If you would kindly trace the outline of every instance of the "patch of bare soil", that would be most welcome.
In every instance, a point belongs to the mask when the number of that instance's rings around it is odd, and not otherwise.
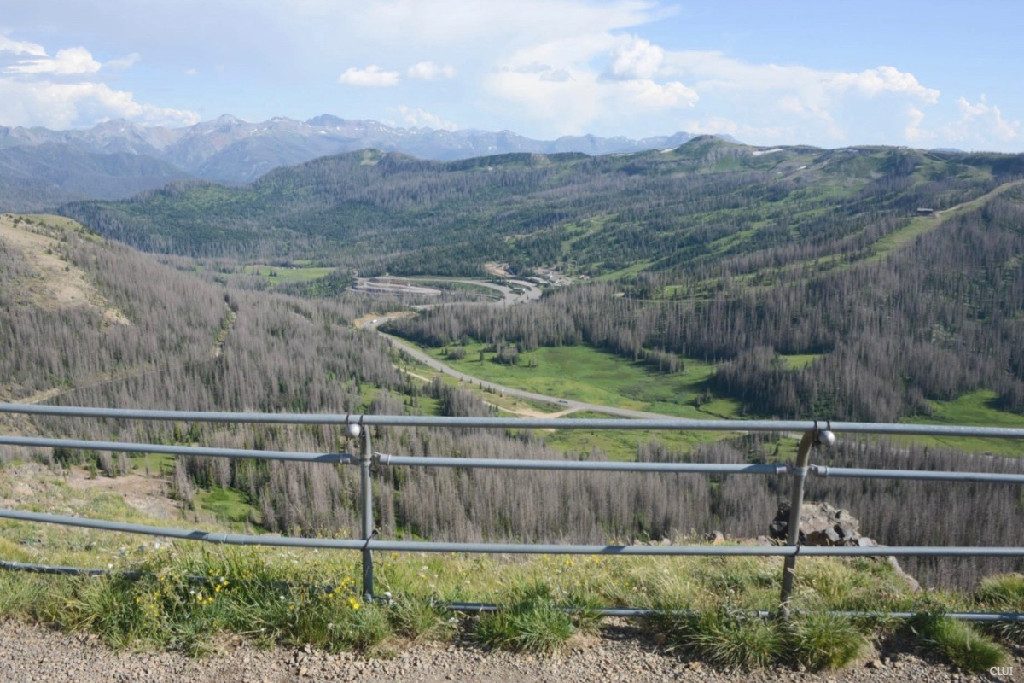
[[[180,516],[177,505],[169,496],[166,483],[163,478],[136,474],[113,477],[100,476],[90,479],[87,471],[80,468],[73,468],[67,481],[72,490],[110,492],[122,497],[126,503],[146,516],[162,519],[174,519]]]
[[[413,311],[394,311],[387,313],[369,313],[353,320],[352,325],[359,329],[374,329],[378,326],[390,320],[415,316],[417,314]]]
[[[89,280],[84,271],[62,258],[60,241],[53,235],[57,228],[17,221],[17,217],[0,214],[0,240],[23,255],[25,262],[36,272],[20,284],[35,304],[43,308],[55,309],[85,307],[98,309],[108,324],[131,325],[130,320],[120,311],[111,305]]]
[[[506,278],[511,277],[511,273],[508,269],[507,264],[501,264],[494,262],[489,262],[484,264],[484,269],[489,274],[498,277]]]

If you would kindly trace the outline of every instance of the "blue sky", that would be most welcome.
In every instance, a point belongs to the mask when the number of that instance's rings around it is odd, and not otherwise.
[[[830,2],[820,1],[678,2],[555,0],[403,0],[371,1],[285,0],[108,0],[102,1],[0,0],[0,125],[42,125],[54,128],[82,127],[117,117],[148,124],[181,125],[230,113],[252,121],[281,116],[304,119],[323,113],[410,126],[511,130],[537,138],[586,133],[639,137],[679,131],[725,133],[754,144],[805,143],[828,147],[875,143],[1024,152],[1024,91],[1021,87],[1023,2]]]

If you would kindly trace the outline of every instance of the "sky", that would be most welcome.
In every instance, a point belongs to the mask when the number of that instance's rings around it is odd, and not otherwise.
[[[1024,3],[1008,0],[943,1],[719,0],[715,2],[548,0],[102,0],[0,0],[0,125],[78,128],[121,117],[146,125],[181,126],[230,114],[255,122],[278,116],[305,119],[327,112],[347,119],[374,119],[397,126],[512,131],[538,139],[581,134],[640,137],[686,132],[728,134],[751,145],[810,144],[825,147],[871,144],[1024,152],[1022,68],[1024,64]]]

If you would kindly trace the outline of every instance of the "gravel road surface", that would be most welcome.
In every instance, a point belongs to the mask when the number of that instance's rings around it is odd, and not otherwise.
[[[236,641],[227,643],[221,651],[196,660],[177,653],[112,651],[93,636],[52,631],[39,626],[10,621],[0,623],[0,680],[7,682],[93,681],[231,681],[248,682],[313,681],[548,681],[564,683],[583,681],[640,681],[729,682],[749,681],[866,682],[990,680],[1024,681],[1024,659],[1013,661],[1014,672],[1002,677],[963,676],[942,665],[926,662],[911,653],[884,653],[842,671],[810,675],[786,669],[751,672],[725,672],[712,670],[705,665],[654,651],[629,628],[608,628],[604,637],[580,641],[559,655],[543,656],[483,651],[467,645],[417,644],[399,648],[389,657],[367,657],[350,653],[331,654],[309,649],[276,648],[261,650]]]

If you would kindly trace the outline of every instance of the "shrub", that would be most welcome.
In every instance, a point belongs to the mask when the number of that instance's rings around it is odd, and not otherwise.
[[[855,659],[863,650],[867,640],[851,620],[823,613],[810,614],[785,621],[767,619],[750,612],[732,610],[720,607],[699,613],[682,610],[669,610],[653,616],[648,620],[653,629],[662,635],[667,650],[682,652],[720,667],[754,669],[782,663],[804,666],[812,670],[841,668]]]
[[[294,620],[287,642],[294,644],[309,644],[329,650],[369,650],[378,645],[393,634],[385,607],[374,604],[364,604],[352,596],[336,599],[329,597],[312,597],[300,603],[294,608]]]

